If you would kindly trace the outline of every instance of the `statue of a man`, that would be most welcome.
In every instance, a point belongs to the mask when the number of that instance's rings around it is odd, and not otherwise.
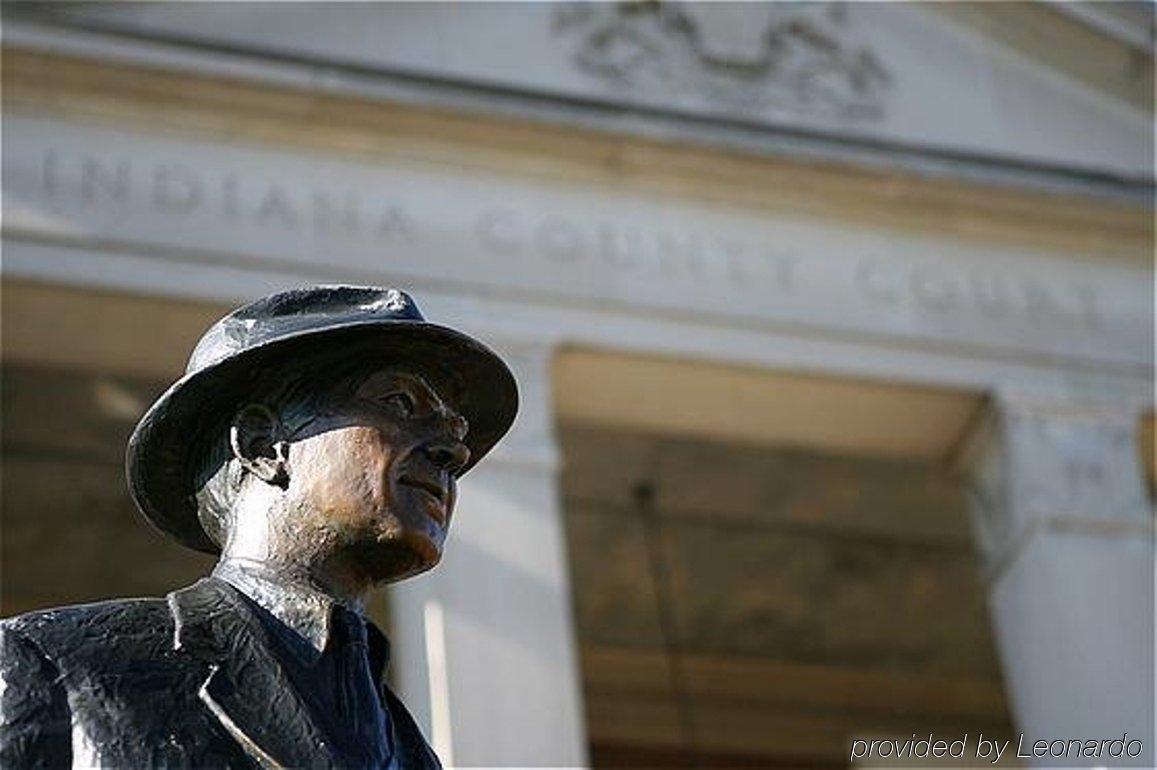
[[[127,468],[132,495],[151,524],[184,545],[221,556],[212,575],[163,599],[118,600],[31,613],[0,623],[0,766],[7,768],[73,766],[205,768],[252,767],[431,768],[440,764],[405,709],[383,682],[389,647],[383,635],[363,618],[362,599],[374,587],[422,572],[438,564],[455,503],[456,480],[488,452],[510,426],[517,408],[517,389],[507,366],[485,346],[460,332],[425,322],[411,298],[398,290],[341,286],[287,291],[242,307],[212,326],[193,352],[186,375],[162,395],[140,422],[128,446]]]

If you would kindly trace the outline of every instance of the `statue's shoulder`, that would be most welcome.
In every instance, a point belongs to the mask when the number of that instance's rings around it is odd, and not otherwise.
[[[35,611],[0,621],[0,634],[6,646],[29,647],[51,661],[58,663],[92,663],[119,658],[135,649],[145,652],[153,652],[171,643],[174,619],[164,598],[112,599],[111,600]]]

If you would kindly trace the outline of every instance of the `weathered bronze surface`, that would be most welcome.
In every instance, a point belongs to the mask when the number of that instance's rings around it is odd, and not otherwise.
[[[0,767],[106,766],[121,767],[436,767],[440,764],[409,715],[381,678],[388,658],[388,642],[362,615],[362,600],[372,588],[431,569],[441,558],[456,499],[456,480],[486,454],[509,428],[517,408],[517,390],[509,370],[494,353],[462,333],[426,322],[409,296],[397,290],[366,287],[321,287],[280,293],[238,309],[209,329],[194,351],[186,373],[146,413],[129,442],[127,470],[133,497],[151,524],[188,547],[221,555],[212,575],[163,599],[116,600],[31,613],[0,622]]]

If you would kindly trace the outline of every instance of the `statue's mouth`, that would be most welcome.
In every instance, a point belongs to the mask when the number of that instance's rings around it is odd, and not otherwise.
[[[407,485],[423,493],[435,502],[437,513],[434,517],[441,525],[445,526],[446,509],[448,501],[448,491],[440,482],[430,479],[406,474],[399,479],[400,483]]]

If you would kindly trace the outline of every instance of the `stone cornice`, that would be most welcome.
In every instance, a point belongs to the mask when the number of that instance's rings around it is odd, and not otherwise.
[[[421,160],[550,179],[605,184],[671,197],[825,218],[991,244],[1007,243],[1148,264],[1152,251],[1153,225],[1146,206],[1079,195],[1046,194],[891,170],[872,169],[848,163],[792,160],[636,138],[531,122],[410,106],[288,86],[265,85],[6,46],[3,59],[5,107],[227,139],[240,139],[356,157]]]

